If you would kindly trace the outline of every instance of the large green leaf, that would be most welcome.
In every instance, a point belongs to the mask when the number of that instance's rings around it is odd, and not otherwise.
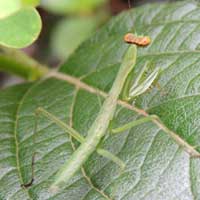
[[[36,83],[21,85],[6,89],[0,93],[0,195],[0,199],[41,199],[98,200],[102,199],[133,200],[195,200],[200,199],[199,189],[200,185],[200,164],[199,159],[192,158],[173,139],[154,124],[150,122],[132,129],[116,136],[110,136],[100,145],[118,155],[126,164],[126,169],[121,175],[117,166],[110,161],[94,153],[84,166],[84,170],[80,171],[66,186],[64,190],[53,196],[48,191],[49,185],[55,173],[66,159],[70,157],[73,151],[73,144],[67,134],[53,123],[42,117],[38,118],[39,125],[34,145],[33,140],[34,118],[34,110],[39,106],[43,107],[85,135],[96,116],[100,107],[100,97],[82,89],[78,89],[73,85],[63,81],[51,78]],[[59,70],[79,78],[90,86],[108,92],[118,70],[122,56],[129,45],[123,43],[123,35],[134,28],[138,34],[147,34],[151,36],[153,41],[149,47],[139,49],[136,72],[148,59],[162,69],[158,82],[160,87],[155,87],[137,99],[135,104],[151,113],[157,114],[165,124],[192,148],[200,152],[199,143],[200,134],[199,127],[200,98],[199,93],[200,61],[200,19],[200,5],[194,1],[180,2],[176,3],[148,5],[122,14],[115,18],[89,40],[82,45]],[[133,111],[119,106],[111,125],[118,126],[138,117]],[[23,189],[19,184],[30,181],[31,169],[31,155],[34,150],[38,151],[35,167],[35,180],[31,188]]]

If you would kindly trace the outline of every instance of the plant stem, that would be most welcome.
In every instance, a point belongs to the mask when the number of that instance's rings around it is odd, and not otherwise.
[[[0,71],[1,71],[16,75],[30,81],[33,81],[39,79],[47,74],[48,70],[49,71],[47,67],[40,64],[36,61],[25,54],[21,51],[13,49],[7,48],[0,46]]]

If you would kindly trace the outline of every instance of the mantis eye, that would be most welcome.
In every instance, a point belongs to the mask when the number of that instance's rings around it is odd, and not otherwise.
[[[135,41],[136,36],[135,35],[131,33],[127,33],[124,37],[124,41],[128,43],[133,43],[134,39]]]
[[[141,37],[141,42],[142,46],[146,46],[150,44],[151,42],[151,41],[150,37],[146,36],[142,38]]]

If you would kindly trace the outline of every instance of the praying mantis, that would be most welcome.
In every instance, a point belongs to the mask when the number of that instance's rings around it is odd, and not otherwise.
[[[70,180],[86,161],[95,150],[99,155],[106,157],[111,160],[119,166],[122,171],[125,167],[124,162],[119,158],[113,154],[106,150],[101,148],[98,146],[100,142],[104,137],[112,119],[113,119],[118,99],[122,92],[122,99],[128,101],[138,96],[146,91],[151,85],[156,78],[159,72],[158,68],[154,69],[146,79],[142,80],[145,71],[149,65],[147,64],[142,68],[137,78],[133,81],[128,77],[134,68],[136,63],[137,53],[137,46],[144,46],[148,45],[150,41],[144,44],[138,43],[137,37],[134,42],[126,41],[125,37],[125,42],[132,43],[128,48],[123,57],[122,62],[116,77],[112,86],[96,118],[90,128],[89,128],[87,136],[85,138],[79,133],[74,129],[41,107],[37,108],[35,112],[36,116],[36,125],[37,123],[37,116],[41,115],[47,118],[52,121],[67,132],[68,134],[80,143],[79,147],[75,150],[70,159],[66,160],[62,167],[58,171],[55,176],[53,181],[49,189],[50,192],[55,193],[62,189],[66,184]],[[119,133],[123,131],[156,118],[153,114],[152,116],[144,117],[137,120],[129,123],[117,128],[110,130],[114,134]],[[33,182],[33,178],[29,183],[22,185],[25,187],[31,186]],[[128,95],[121,91],[125,90]],[[140,36],[139,39],[143,39]],[[35,132],[37,128],[37,124],[35,130]]]

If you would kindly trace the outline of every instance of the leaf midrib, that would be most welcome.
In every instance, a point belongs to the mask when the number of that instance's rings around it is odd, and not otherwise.
[[[62,76],[59,75],[62,73],[58,72],[53,72],[55,73],[51,73],[49,77],[54,77],[54,78],[63,80],[78,87],[78,89],[82,89],[91,93],[95,94],[100,95],[105,98],[107,97],[107,93],[91,86],[83,82],[79,79],[75,77],[73,77],[69,75],[62,74]],[[176,133],[169,129],[159,120],[153,120],[154,123],[163,130],[168,133],[173,140],[179,145],[181,145],[183,146],[185,151],[190,154],[194,156],[199,156],[199,152],[195,150],[195,148],[188,143]],[[120,100],[118,100],[118,104],[122,106],[139,114],[139,115],[148,116],[149,114],[144,110],[138,108],[124,101]],[[77,86],[76,83],[76,79],[77,81]],[[66,80],[65,78],[66,75]],[[69,78],[70,76],[70,80]]]
[[[24,184],[24,182],[21,170],[21,166],[19,156],[19,144],[20,144],[18,140],[17,133],[18,122],[19,118],[19,114],[20,110],[25,98],[28,94],[33,88],[37,84],[33,84],[35,85],[30,86],[24,94],[19,102],[18,106],[17,104],[16,113],[16,117],[14,125],[14,134],[16,150],[15,149],[16,153],[16,167],[18,172],[18,176],[21,182],[21,184]],[[29,190],[29,189],[22,187],[23,190],[26,191],[27,195],[29,196],[29,198],[33,199],[31,194]]]
[[[155,53],[149,53],[139,54],[137,57],[137,58],[149,56],[159,56],[164,55],[168,56],[166,55],[182,54],[195,54],[193,53],[198,54],[200,53],[200,50],[193,50],[187,51],[183,51],[179,50],[181,51],[166,51]]]
[[[190,23],[198,23],[199,25],[199,20],[173,20],[171,21],[164,21],[157,23],[156,22],[148,23],[144,24],[145,28],[150,26],[163,25],[161,26],[177,23],[185,23],[183,24]]]

